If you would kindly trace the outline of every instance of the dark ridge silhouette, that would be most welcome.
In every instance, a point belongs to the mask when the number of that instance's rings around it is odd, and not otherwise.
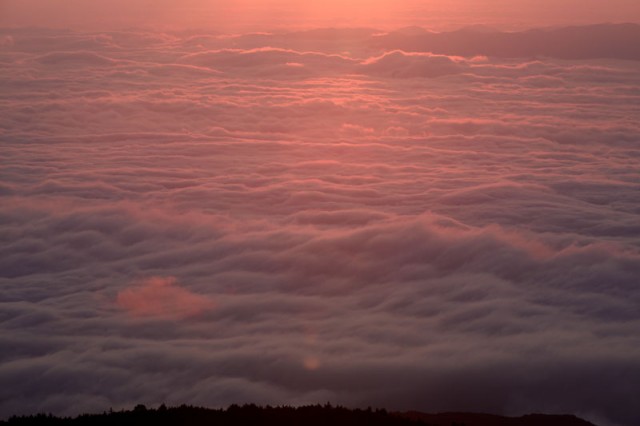
[[[418,412],[409,412],[400,414],[403,417],[414,420],[418,420],[433,426],[541,426],[596,426],[589,422],[572,415],[555,415],[531,414],[519,417],[507,417],[495,415],[474,413],[448,413],[430,414]]]
[[[593,424],[571,415],[543,415],[537,414],[514,418],[483,414],[457,413],[428,414],[419,412],[391,413],[383,409],[349,409],[328,404],[297,407],[282,406],[278,407],[261,407],[251,404],[241,406],[233,405],[226,409],[210,409],[184,405],[168,408],[163,404],[157,409],[148,409],[142,404],[129,411],[111,411],[100,414],[84,414],[74,418],[64,418],[41,414],[29,416],[12,417],[7,421],[0,422],[1,426],[121,426],[138,425],[171,426],[183,425],[196,426],[234,426],[238,425],[285,426],[475,426],[594,426]]]
[[[549,29],[537,29],[520,32],[504,32],[494,31],[489,28],[476,29],[469,28],[443,33],[408,31],[397,31],[372,39],[372,46],[378,48],[463,56],[485,56],[502,58],[547,57],[561,59],[609,59],[640,60],[640,24],[599,24],[597,25],[577,26]]]

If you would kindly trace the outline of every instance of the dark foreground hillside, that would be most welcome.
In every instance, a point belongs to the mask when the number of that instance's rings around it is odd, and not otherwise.
[[[430,414],[417,412],[401,413],[402,417],[420,421],[426,424],[434,426],[542,426],[596,426],[589,422],[572,415],[555,415],[533,414],[527,415],[520,417],[506,417],[488,414],[468,413],[448,413]]]
[[[544,415],[530,415],[517,418],[511,418],[482,414],[458,413],[428,414],[416,412],[402,413],[390,413],[385,410],[355,410],[327,405],[319,405],[299,407],[259,407],[255,405],[231,406],[225,410],[185,406],[166,408],[164,405],[157,409],[148,409],[140,404],[132,411],[111,412],[100,414],[86,414],[73,418],[62,418],[41,414],[33,416],[13,417],[6,421],[0,422],[0,426],[46,426],[108,426],[145,425],[160,426],[164,425],[213,426],[237,426],[263,425],[286,426],[337,426],[341,425],[356,426],[595,426],[590,423],[574,416]]]

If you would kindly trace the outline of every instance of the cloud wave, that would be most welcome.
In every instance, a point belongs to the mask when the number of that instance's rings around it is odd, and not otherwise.
[[[336,30],[283,34],[203,35],[150,32],[81,33],[28,29],[3,29],[0,37],[0,123],[0,240],[0,416],[41,411],[65,415],[145,404],[313,403],[326,400],[347,405],[442,411],[486,411],[510,415],[537,411],[578,414],[599,424],[631,426],[640,422],[634,405],[640,379],[640,288],[640,193],[638,186],[640,77],[638,62],[614,60],[507,59],[415,52],[400,44],[376,48],[381,35],[363,30],[344,33],[345,46],[336,42]]]

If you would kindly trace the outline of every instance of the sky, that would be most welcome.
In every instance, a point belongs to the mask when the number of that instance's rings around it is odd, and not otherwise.
[[[599,426],[640,425],[636,399],[640,392],[640,65],[638,6],[633,2],[549,2],[548,8],[537,3],[423,2],[409,13],[387,2],[310,5],[280,3],[284,13],[274,13],[266,4],[162,1],[107,2],[0,0],[0,411],[0,418],[41,412],[65,415],[148,406],[189,404],[220,408],[233,403],[280,404],[331,404],[429,412],[472,411],[516,416],[536,412],[577,415]]]
[[[640,22],[640,4],[635,0],[400,0],[330,0],[316,1],[280,0],[239,0],[232,1],[204,0],[0,0],[0,25],[15,25],[96,29],[112,29],[142,26],[157,28],[194,28],[226,31],[262,31],[277,28],[305,28],[321,26],[362,26],[388,29],[414,25],[429,27],[436,30],[453,29],[468,25],[480,24],[496,26],[505,29],[517,29],[541,26],[583,24],[598,22]]]

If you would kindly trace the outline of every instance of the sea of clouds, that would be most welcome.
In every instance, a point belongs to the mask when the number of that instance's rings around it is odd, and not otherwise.
[[[222,406],[232,403],[295,404],[332,402],[352,406],[379,406],[394,410],[573,413],[603,425],[637,425],[640,371],[640,62],[611,59],[493,58],[480,55],[463,57],[379,47],[381,34],[366,30],[332,30],[285,34],[211,34],[128,31],[100,33],[5,28],[0,37],[0,416],[46,412],[65,415],[164,403]]]

